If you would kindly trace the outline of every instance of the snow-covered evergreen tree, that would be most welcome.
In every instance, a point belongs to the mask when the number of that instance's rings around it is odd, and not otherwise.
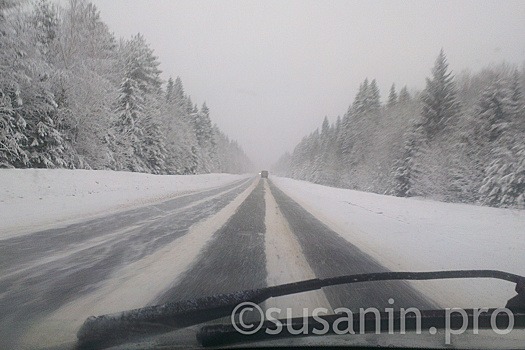
[[[523,118],[521,103],[521,88],[516,78],[515,71],[508,80],[501,77],[493,82],[482,95],[479,105],[479,116],[484,123],[485,129],[487,153],[491,159],[485,171],[485,175],[480,191],[483,203],[494,206],[513,207],[524,207],[525,179],[525,131],[520,126],[521,118]]]
[[[24,149],[27,144],[27,138],[25,134],[26,122],[21,114],[16,111],[20,109],[23,102],[20,96],[20,81],[26,81],[30,79],[25,70],[25,64],[23,64],[24,59],[18,59],[18,53],[23,47],[16,36],[16,32],[12,28],[11,23],[4,17],[4,11],[15,6],[15,2],[7,2],[0,2],[0,167],[29,166],[29,159],[25,149]]]
[[[190,97],[186,98],[185,95],[183,86],[181,78],[177,77],[175,81],[173,92],[173,102],[175,106],[177,114],[180,116],[188,114],[187,107],[188,104],[193,107]],[[189,113],[194,113],[193,108]]]
[[[423,92],[422,99],[423,104],[422,113],[422,126],[426,133],[429,140],[444,129],[446,125],[458,116],[459,110],[459,104],[456,95],[456,88],[454,82],[454,76],[448,70],[448,65],[443,48],[440,52],[432,69],[432,78],[427,78],[426,83],[426,87]]]
[[[321,131],[321,133],[323,136],[328,134],[330,127],[329,121],[327,116],[325,116],[323,120]]]
[[[394,165],[395,171],[394,175],[395,181],[395,186],[392,191],[395,196],[404,197],[409,197],[415,195],[414,184],[415,179],[419,174],[417,169],[414,165],[414,157],[418,146],[415,138],[411,134],[407,139],[405,144],[402,158],[396,161]]]
[[[58,15],[56,6],[54,6],[47,0],[40,0],[34,4],[34,10],[32,19],[33,25],[37,31],[37,43],[41,52],[45,55],[49,54],[57,37],[59,24]]]
[[[114,124],[114,158],[116,162],[115,167],[119,169],[126,169],[131,171],[152,172],[162,173],[165,169],[159,169],[159,164],[164,164],[165,154],[152,161],[152,154],[165,151],[163,140],[160,130],[156,125],[155,119],[159,118],[155,100],[160,96],[162,83],[158,67],[159,63],[142,36],[138,34],[122,46],[124,75],[119,91],[119,96],[116,109],[117,118]],[[153,139],[158,139],[154,143]]]
[[[480,189],[480,191],[483,196],[483,203],[494,206],[503,207],[512,207],[525,208],[525,145],[522,138],[521,140],[516,140],[512,142],[512,146],[507,145],[499,146],[495,152],[495,158],[490,164],[486,170],[486,176]]]
[[[396,105],[398,102],[398,96],[396,91],[395,84],[392,84],[391,88],[390,89],[389,96],[387,104],[387,107],[391,108],[396,106]]]
[[[461,90],[457,91],[443,52],[441,52],[423,93],[415,91],[411,97],[406,86],[402,88],[396,101],[395,85],[392,87],[387,108],[379,108],[375,112],[371,106],[373,85],[366,80],[362,83],[351,107],[332,127],[326,118],[322,122],[320,132],[315,131],[302,139],[292,153],[282,157],[276,166],[279,171],[291,177],[336,186],[403,196],[424,196],[442,201],[472,203],[479,202],[489,205],[509,207],[523,207],[524,193],[525,132],[521,82],[523,76],[506,66],[488,68],[473,76],[462,76]],[[460,111],[460,105],[469,107]]]
[[[212,125],[209,114],[209,110],[205,102],[204,102],[199,112],[195,114],[193,120],[195,133],[199,147],[199,162],[198,166],[199,172],[209,172],[218,167],[217,160],[216,147],[215,149],[216,144],[214,138]]]
[[[242,174],[253,170],[253,166],[241,147],[235,141],[231,140],[215,125],[213,128],[214,136],[216,143],[219,169],[214,170],[226,173],[235,173]]]
[[[170,174],[194,174],[198,171],[197,167],[198,163],[197,155],[198,151],[198,147],[194,128],[187,110],[188,99],[184,94],[182,83],[179,77],[174,81],[170,77],[166,89],[166,99],[163,107],[163,114],[162,127],[165,140],[166,154],[166,171]]]
[[[348,164],[354,143],[353,137],[354,133],[352,129],[353,125],[353,119],[351,113],[351,107],[348,111],[340,121],[340,126],[339,131],[337,135],[337,146],[338,154],[341,166],[344,166]]]
[[[23,166],[28,164],[29,160],[26,153],[23,149],[23,145],[27,143],[27,139],[23,132],[26,126],[23,119],[19,118],[17,122],[13,105],[10,98],[4,92],[0,90],[0,168],[19,166]]]
[[[166,171],[166,157],[167,151],[165,145],[165,140],[158,123],[150,118],[145,120],[144,133],[142,141],[143,147],[143,154],[147,165],[153,174],[164,174]]]
[[[68,0],[63,7],[53,4],[48,0],[36,0],[32,6],[21,6],[16,0],[3,0],[0,6],[0,167],[80,167],[97,169],[106,168],[159,173],[192,174],[202,171],[217,171],[219,158],[207,106],[201,113],[184,93],[180,78],[170,80],[164,92],[157,59],[142,36],[138,35],[117,45],[95,6],[86,0]],[[236,153],[240,146],[228,143],[226,151]],[[193,123],[196,119],[200,123],[197,131]],[[16,11],[5,11],[17,7]]]
[[[519,73],[517,69],[515,69],[512,74],[510,78],[509,89],[509,99],[507,108],[511,118],[511,120],[517,128],[524,132],[525,132],[525,103],[523,99],[522,88],[520,81],[520,77]]]
[[[381,107],[380,98],[380,92],[375,79],[374,78],[371,82],[367,92],[368,94],[366,109],[368,111],[376,111]]]
[[[3,103],[10,103],[13,113],[10,117],[16,127],[15,134],[10,137],[11,143],[16,139],[18,149],[24,152],[18,152],[17,160],[12,158],[11,166],[22,167],[73,167],[72,159],[74,152],[60,130],[60,120],[52,85],[49,78],[52,67],[48,65],[38,47],[40,29],[34,26],[30,13],[16,12],[10,17],[2,20],[0,34],[1,57],[1,76],[0,89],[5,97]]]
[[[174,82],[172,78],[170,77],[168,80],[166,88],[166,102],[169,103],[173,103],[174,93]]]
[[[357,115],[361,115],[368,111],[369,103],[369,98],[370,94],[369,89],[369,82],[367,77],[364,82],[360,86],[358,92],[355,97],[354,101],[352,105],[352,111]]]
[[[482,95],[479,104],[479,117],[485,128],[486,135],[489,142],[493,143],[496,142],[503,132],[508,128],[511,121],[510,100],[508,95],[508,91],[505,87],[505,82],[500,79],[496,79],[496,81],[487,88]]]
[[[400,91],[398,101],[399,103],[404,105],[410,102],[411,101],[411,97],[407,87],[405,85]]]
[[[115,162],[112,166],[117,170],[142,171],[146,171],[146,166],[140,158],[142,153],[141,146],[141,140],[144,135],[144,131],[140,124],[139,118],[143,118],[144,100],[141,92],[136,81],[126,76],[122,82],[116,110],[117,118],[111,131],[111,144]]]
[[[195,132],[197,137],[198,142],[201,148],[206,149],[210,149],[213,143],[213,134],[211,121],[209,115],[209,110],[205,102],[204,102],[200,110],[197,114],[194,119]]]

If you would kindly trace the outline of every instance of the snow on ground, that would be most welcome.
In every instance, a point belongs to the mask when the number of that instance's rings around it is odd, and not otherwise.
[[[183,194],[217,187],[250,176],[250,175],[215,174],[193,175],[176,175],[172,176],[110,171],[50,169],[0,169],[0,239],[20,234],[51,227],[58,224],[71,223],[99,215],[161,201]]]
[[[116,271],[95,290],[89,294],[66,304],[37,324],[28,332],[24,340],[24,346],[31,349],[38,348],[41,343],[52,347],[76,341],[76,332],[88,316],[99,315],[118,312],[143,307],[150,303],[156,304],[156,298],[178,282],[178,280],[196,259],[210,240],[218,227],[222,227],[236,211],[258,184],[255,178],[251,185],[231,202],[214,215],[192,226],[188,234],[183,235],[156,252],[142,259],[123,267]]]
[[[421,271],[475,269],[495,269],[525,275],[525,211],[484,207],[472,205],[446,203],[422,199],[403,198],[329,187],[286,178],[272,177],[272,181],[287,194],[333,230],[393,271]],[[443,307],[502,307],[510,297],[515,295],[513,284],[503,281],[480,279],[476,280],[450,280],[415,282],[411,284]]]

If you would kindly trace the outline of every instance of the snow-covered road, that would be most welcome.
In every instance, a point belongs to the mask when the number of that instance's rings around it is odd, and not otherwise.
[[[235,180],[246,178],[253,175],[207,174],[187,176],[183,175],[155,175],[122,171],[47,169],[0,169],[0,239],[42,230],[46,228],[56,228],[58,223],[63,226],[84,221],[88,219],[106,216],[107,214],[162,202],[177,196],[197,191],[201,191],[225,185]]]
[[[200,232],[195,239],[193,232],[198,230],[197,226],[211,216],[215,217],[234,200],[242,202],[241,193],[247,189],[253,180],[243,179],[215,189],[185,195],[157,204],[117,213],[80,223],[0,240],[0,290],[5,291],[0,296],[0,343],[8,342],[32,327],[35,319],[54,313],[69,302],[85,304],[87,300],[92,300],[80,312],[78,306],[66,306],[71,308],[66,325],[80,325],[86,315],[115,311],[144,306],[161,290],[169,286],[176,270],[184,269],[183,262],[189,265],[205,241]],[[187,258],[172,264],[166,263],[170,256]],[[214,231],[214,226],[199,230],[211,235]],[[57,333],[35,333],[57,339]],[[68,329],[61,323],[57,330],[67,333]],[[69,336],[75,333],[69,328]],[[228,212],[236,209],[231,207]]]
[[[414,271],[477,268],[501,269],[523,275],[523,240],[518,239],[518,232],[525,232],[525,217],[522,212],[390,197],[325,187],[294,180],[273,177],[268,181],[254,176],[212,176],[205,181],[197,176],[184,178],[193,190],[183,191],[171,199],[127,210],[119,210],[69,225],[60,222],[53,228],[20,234],[5,234],[0,240],[0,347],[40,348],[44,345],[74,344],[77,330],[87,316],[111,313],[161,303],[280,284],[318,277],[323,278],[346,274],[407,270]],[[368,282],[357,285],[329,287],[322,290],[268,300],[263,306],[291,307],[298,316],[303,307],[323,307],[329,310],[343,306],[352,309],[372,307],[386,308],[390,297],[396,301],[393,307],[417,307],[421,309],[461,306],[469,301],[478,307],[502,306],[513,294],[509,283],[489,284],[490,290],[474,290],[461,282]],[[493,234],[487,214],[493,214],[499,228],[507,230],[506,237],[489,246],[488,232]],[[480,254],[486,258],[490,252],[504,261],[465,264]],[[469,281],[470,285],[485,287],[484,282]],[[437,235],[439,244],[429,243]],[[465,254],[467,242],[474,243]],[[444,253],[445,246],[453,252]]]
[[[285,178],[273,177],[272,182],[309,212],[339,235],[356,246],[383,266],[393,271],[424,271],[482,269],[500,270],[525,276],[525,210],[503,209],[462,204],[446,203],[419,198],[402,198],[324,186]],[[513,284],[497,280],[452,280],[412,282],[411,285],[443,307],[499,307],[515,294]]]

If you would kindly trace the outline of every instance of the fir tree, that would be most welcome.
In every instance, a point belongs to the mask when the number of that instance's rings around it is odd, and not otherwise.
[[[33,19],[33,25],[37,30],[38,43],[44,55],[48,53],[52,44],[55,40],[57,36],[59,23],[56,9],[50,4],[48,0],[40,0],[34,4]]]
[[[24,59],[18,55],[19,50],[23,50],[23,46],[20,40],[16,36],[4,14],[5,11],[17,5],[14,1],[0,1],[0,167],[22,167],[29,166],[29,160],[24,147],[27,143],[27,138],[25,134],[26,123],[19,111],[22,104],[20,86],[19,82],[30,80],[26,70],[27,66]]]
[[[182,81],[178,76],[175,81],[174,87],[173,90],[173,102],[177,112],[179,116],[181,116],[187,113],[186,108],[187,101],[184,92]],[[191,100],[188,96],[189,104],[192,105]]]
[[[185,94],[180,77],[170,79],[164,92],[160,76],[159,63],[152,50],[140,34],[127,41],[121,40],[118,46],[94,5],[85,0],[72,0],[63,8],[53,5],[47,0],[36,0],[33,7],[23,6],[16,0],[2,0],[0,4],[0,167],[68,167],[105,168],[162,173],[167,172],[185,174],[217,170],[221,159],[217,153],[216,138],[206,106],[200,111]],[[238,170],[243,157],[238,155],[239,145],[227,141],[224,150],[236,155],[231,162],[225,162],[225,170],[236,161]],[[6,11],[17,6],[21,11]]]
[[[212,126],[211,121],[209,115],[209,110],[205,102],[204,102],[201,108],[200,112],[197,113],[195,120],[195,131],[199,145],[203,148],[210,148],[212,140]]]
[[[411,97],[406,86],[404,86],[400,91],[398,100],[399,104],[405,105],[409,103],[411,101]]]
[[[510,119],[509,100],[501,78],[497,78],[482,94],[478,107],[478,114],[481,122],[484,127],[489,143],[495,143],[509,125]]]
[[[166,101],[169,103],[173,103],[174,95],[174,83],[172,78],[170,77],[168,80],[166,88]]]
[[[115,148],[117,163],[116,168],[144,172],[162,172],[158,168],[160,163],[164,163],[165,154],[161,157],[163,161],[156,160],[151,164],[151,154],[165,150],[164,146],[159,144],[164,142],[154,120],[158,112],[158,108],[154,101],[161,91],[162,82],[160,78],[159,64],[151,49],[147,45],[143,37],[139,34],[125,44],[122,49],[124,54],[124,77],[119,90],[120,94],[118,100],[116,111],[118,117],[115,126],[116,131],[115,135],[117,147]],[[151,146],[155,150],[148,150],[146,146]],[[154,142],[152,138],[159,139]]]
[[[525,208],[525,144],[522,139],[513,141],[511,148],[506,145],[499,146],[495,152],[495,158],[486,169],[486,176],[480,189],[480,192],[483,196],[482,202],[488,205],[500,207],[512,207]]]
[[[361,115],[367,112],[369,104],[369,95],[370,97],[369,89],[369,85],[368,78],[366,78],[364,82],[360,85],[358,92],[355,97],[354,101],[352,105],[352,111],[357,115]]]
[[[27,138],[24,134],[24,130],[26,126],[23,119],[16,120],[14,108],[13,107],[10,98],[0,90],[0,168],[19,166],[26,166],[29,162],[28,156],[22,147],[27,142]]]
[[[392,84],[391,88],[390,89],[389,96],[387,104],[388,107],[390,108],[395,107],[398,101],[398,96],[395,88],[395,84]]]
[[[366,111],[376,111],[381,107],[380,98],[380,92],[375,79],[374,78],[371,82],[367,92],[368,95],[366,105]]]
[[[142,140],[143,146],[143,154],[148,167],[153,174],[161,174],[165,173],[166,167],[166,156],[167,152],[165,146],[165,140],[163,134],[161,133],[160,126],[150,118],[145,122],[144,133]]]
[[[19,36],[16,41],[4,46],[10,66],[4,77],[9,81],[4,91],[16,105],[14,117],[18,126],[23,126],[24,138],[18,138],[22,142],[21,146],[28,158],[28,162],[16,163],[17,167],[27,166],[36,167],[73,167],[72,160],[75,154],[61,130],[61,122],[58,107],[51,82],[49,78],[52,67],[47,63],[43,54],[39,49],[39,37],[42,28],[36,28],[33,21],[28,26],[18,21],[14,21],[11,33],[15,33]],[[1,39],[8,39],[8,35]]]
[[[448,71],[448,64],[443,50],[441,50],[432,70],[432,78],[427,78],[426,83],[426,87],[423,93],[422,98],[423,105],[422,112],[422,125],[429,140],[444,129],[446,124],[457,117],[459,112],[459,105],[456,96],[456,90],[453,78],[452,73]]]
[[[324,135],[328,135],[328,134],[330,127],[330,125],[327,116],[325,116],[322,125],[321,134]]]
[[[508,85],[503,77],[497,77],[482,95],[479,105],[479,117],[482,119],[487,140],[486,144],[489,156],[484,178],[479,191],[482,196],[482,202],[487,205],[507,207],[524,207],[525,179],[525,163],[524,159],[525,151],[525,132],[519,127],[520,103],[521,96],[519,86],[516,82],[514,73]]]
[[[146,171],[146,166],[141,160],[139,155],[142,154],[141,145],[141,141],[144,134],[144,131],[138,119],[143,118],[144,99],[137,82],[129,77],[125,77],[121,85],[116,112],[118,116],[114,126],[115,134],[114,132],[115,141],[113,149],[115,156],[116,164],[113,165],[117,170]]]
[[[519,81],[520,77],[517,69],[515,69],[512,74],[511,79],[510,77],[509,92],[508,111],[511,119],[515,124],[517,128],[524,132],[525,132],[525,106],[522,95],[521,85]]]
[[[414,188],[418,176],[420,176],[420,172],[415,163],[415,159],[417,156],[420,146],[420,138],[419,134],[420,126],[416,125],[406,139],[404,146],[402,157],[394,163],[394,173],[395,185],[393,191],[393,195],[401,197],[410,197],[416,195],[416,192]]]

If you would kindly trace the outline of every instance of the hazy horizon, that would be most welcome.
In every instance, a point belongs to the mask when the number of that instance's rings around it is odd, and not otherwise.
[[[456,74],[466,69],[475,71],[487,65],[504,61],[521,66],[525,60],[525,41],[520,39],[525,31],[525,1],[494,1],[486,2],[464,1],[373,1],[357,2],[335,1],[168,1],[110,1],[94,0],[103,20],[117,37],[129,38],[140,31],[160,59],[163,79],[180,76],[186,92],[199,107],[206,100],[212,120],[231,138],[238,141],[252,161],[261,168],[268,167],[287,151],[291,151],[303,137],[319,127],[324,117],[334,118],[345,113],[364,78],[377,79],[383,100],[393,82],[399,89],[406,84],[411,89],[422,89],[440,48],[444,49],[451,67]]]

